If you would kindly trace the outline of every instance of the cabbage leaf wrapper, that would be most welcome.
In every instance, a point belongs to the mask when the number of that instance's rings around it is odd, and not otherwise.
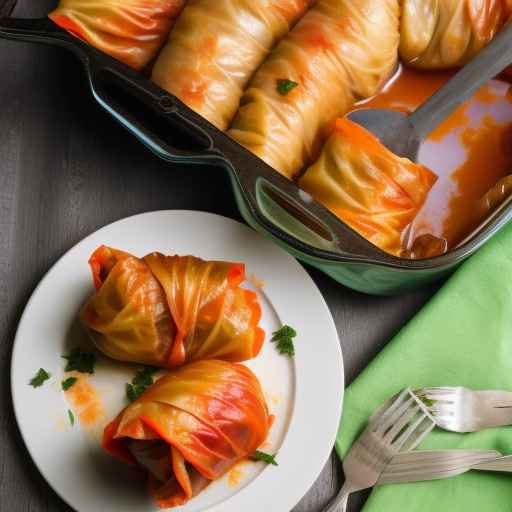
[[[255,292],[239,287],[246,277],[244,264],[215,261],[207,261],[191,256],[168,256],[155,252],[141,258],[102,245],[91,256],[90,261],[96,292],[87,302],[79,315],[98,349],[113,359],[155,366],[172,368],[197,359],[212,358],[238,362],[255,357],[261,349],[265,334],[258,324],[261,318],[261,310]]]
[[[318,0],[290,32],[281,41],[255,74],[241,100],[240,106],[228,134],[286,177],[293,178],[316,159],[323,144],[332,131],[336,119],[346,113],[357,100],[374,95],[393,72],[397,63],[399,36],[399,0]]]
[[[106,451],[124,462],[138,466],[146,472],[151,493],[160,507],[167,508],[181,505],[200,492],[212,481],[221,477],[239,461],[251,455],[266,439],[273,420],[269,413],[261,387],[255,375],[245,366],[217,360],[205,360],[186,365],[161,378],[135,401],[123,410],[104,430],[103,446]]]
[[[339,119],[336,124],[336,128],[326,144],[319,159],[309,168],[299,182],[300,186],[360,234],[381,249],[397,256],[401,256],[402,248],[401,233],[411,222],[425,201],[430,190],[437,179],[436,175],[424,166],[393,154],[372,134],[357,124],[347,119]]]
[[[312,0],[189,0],[170,35],[169,41],[160,54],[153,70],[152,79],[164,89],[174,95],[221,130],[226,130],[236,112],[244,89],[251,76],[274,46],[290,29],[306,10]]]
[[[506,23],[512,12],[512,0],[404,0],[401,21],[400,54],[402,60],[407,66],[423,69],[445,69],[463,66],[483,48]]]
[[[155,58],[160,48],[164,44],[171,29],[186,0],[60,0],[58,7],[49,16],[55,23],[72,34],[84,40],[99,50],[130,66],[139,71]]]

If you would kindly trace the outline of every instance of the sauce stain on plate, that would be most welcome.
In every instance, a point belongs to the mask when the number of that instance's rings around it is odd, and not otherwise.
[[[245,475],[245,474],[242,468],[244,463],[242,462],[243,463],[239,463],[229,471],[228,476],[228,485],[231,487],[235,487],[239,486]]]
[[[261,290],[263,289],[265,285],[265,281],[257,277],[256,274],[252,273],[250,278],[249,281],[256,289]]]
[[[65,377],[76,377],[78,381],[65,392],[66,398],[71,406],[73,412],[78,419],[81,425],[86,428],[95,426],[98,422],[104,418],[105,414],[104,408],[101,399],[100,395],[92,383],[90,377],[87,375],[76,372],[68,372]]]
[[[281,394],[273,394],[270,398],[272,405],[276,406],[280,404],[283,398]]]

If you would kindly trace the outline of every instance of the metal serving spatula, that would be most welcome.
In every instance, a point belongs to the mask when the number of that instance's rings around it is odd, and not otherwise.
[[[428,134],[462,103],[473,95],[482,86],[512,63],[512,24],[508,24],[502,31],[446,84],[412,113],[408,116],[402,113],[387,109],[363,109],[352,112],[348,118],[364,127],[378,137],[383,144],[395,154],[416,161],[420,143]]]

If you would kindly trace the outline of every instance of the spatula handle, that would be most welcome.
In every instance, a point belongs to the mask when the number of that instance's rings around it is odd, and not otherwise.
[[[413,126],[421,141],[463,102],[472,96],[486,83],[497,75],[512,63],[512,23],[510,23],[483,49],[466,65],[444,86],[408,117]]]

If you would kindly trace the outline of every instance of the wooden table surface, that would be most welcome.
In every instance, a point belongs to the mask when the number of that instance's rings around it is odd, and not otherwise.
[[[34,466],[22,442],[14,420],[10,394],[9,371],[12,342],[20,315],[31,292],[47,270],[62,254],[84,237],[107,223],[138,213],[162,209],[190,209],[208,211],[241,220],[227,178],[222,171],[206,168],[172,167],[153,156],[104,113],[90,97],[82,70],[74,58],[63,50],[0,40],[0,371],[1,378],[0,407],[0,510],[5,512],[70,510],[47,485]],[[433,287],[398,297],[384,298],[366,296],[344,288],[316,270],[308,269],[322,292],[335,319],[345,360],[346,382],[350,383],[402,325],[415,313],[434,291]],[[341,465],[333,455],[314,485],[295,508],[293,512],[319,512],[342,483]],[[52,0],[20,0],[15,14],[19,16],[43,16],[53,5]],[[350,512],[360,510],[365,497],[362,493],[351,499]]]

